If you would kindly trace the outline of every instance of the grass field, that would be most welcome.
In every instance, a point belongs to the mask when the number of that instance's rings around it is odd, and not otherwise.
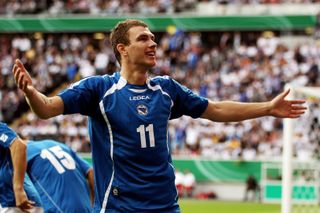
[[[180,199],[179,202],[181,209],[182,213],[233,213],[231,212],[240,213],[280,213],[281,209],[280,205],[274,204],[265,204],[246,202],[227,202],[211,200],[194,200]]]

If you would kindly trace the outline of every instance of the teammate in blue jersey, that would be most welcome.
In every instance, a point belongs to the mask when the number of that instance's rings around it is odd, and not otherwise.
[[[154,35],[150,31],[145,23],[137,20],[127,20],[117,24],[111,33],[110,40],[117,59],[121,65],[121,70],[111,75],[89,77],[78,82],[55,97],[48,97],[36,90],[28,73],[21,61],[17,60],[13,68],[14,77],[18,87],[23,91],[32,110],[41,118],[45,119],[62,114],[80,113],[89,117],[89,131],[92,147],[92,153],[95,176],[95,193],[94,212],[180,212],[177,193],[174,182],[174,169],[169,151],[168,136],[168,121],[186,114],[194,118],[199,117],[219,122],[239,121],[264,116],[272,116],[284,118],[297,118],[305,112],[306,108],[302,105],[304,100],[284,100],[289,91],[283,92],[269,102],[253,103],[242,103],[230,101],[214,102],[197,95],[168,76],[151,78],[148,75],[148,71],[156,65],[156,50],[157,46]]]
[[[39,196],[28,176],[25,174],[27,166],[26,153],[26,145],[22,139],[20,139],[16,133],[4,123],[0,122],[0,212],[43,212],[43,209],[39,207],[41,205],[41,201]]]
[[[27,197],[35,199],[39,205],[41,199],[45,212],[66,212],[70,213],[87,212],[92,212],[91,203],[94,197],[93,192],[94,185],[93,176],[93,170],[88,163],[81,159],[77,154],[64,144],[51,140],[33,141],[29,141],[18,138],[15,132],[4,124],[0,122],[0,140],[9,145],[12,141],[11,147],[14,147],[14,144],[21,143],[21,151],[14,150],[14,156],[24,157],[24,161],[19,163],[25,168],[21,171],[21,175],[27,172],[30,178],[27,186],[32,187],[33,191],[29,190],[32,193],[27,193]],[[12,176],[8,175],[12,173],[12,169],[8,170],[7,162],[1,170],[1,174],[8,174],[0,176],[1,181],[0,185],[8,186],[12,185]],[[12,198],[9,189],[0,194],[1,202],[2,207],[7,206],[5,202],[10,203],[5,198]],[[5,157],[2,153],[2,148],[0,148],[1,156]],[[19,142],[13,142],[17,138]],[[25,158],[27,152],[27,160]]]
[[[64,144],[52,140],[30,141],[29,139],[27,149],[27,157],[28,161],[27,172],[29,175],[31,180],[39,193],[42,200],[45,212],[49,212],[60,213],[64,212],[73,213],[80,213],[91,212],[90,193],[93,198],[93,170],[88,163],[81,159],[77,154]]]

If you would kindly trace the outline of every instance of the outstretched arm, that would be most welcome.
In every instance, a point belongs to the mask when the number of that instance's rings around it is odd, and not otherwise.
[[[272,116],[280,118],[297,118],[304,114],[306,107],[301,105],[306,102],[303,100],[285,100],[285,97],[289,94],[290,90],[287,90],[277,96],[272,100],[268,102],[254,103],[244,103],[229,101],[214,102],[210,101],[207,108],[201,117],[214,121],[219,122],[233,122],[245,120],[265,116]]]
[[[87,179],[89,187],[90,193],[90,197],[91,203],[93,206],[94,198],[94,173],[92,168],[88,171],[87,175]]]
[[[24,92],[26,99],[33,112],[38,116],[43,119],[50,118],[63,113],[64,109],[64,105],[62,99],[58,96],[48,97],[38,91],[33,85],[31,77],[20,60],[17,59],[14,65],[12,70],[14,75],[14,78],[18,88]]]
[[[27,212],[33,207],[34,203],[33,201],[28,200],[27,196],[24,190],[24,179],[27,165],[26,160],[26,145],[22,139],[18,138],[11,144],[10,149],[11,157],[13,165],[13,188],[15,196],[16,204],[16,206],[23,210],[23,211]]]

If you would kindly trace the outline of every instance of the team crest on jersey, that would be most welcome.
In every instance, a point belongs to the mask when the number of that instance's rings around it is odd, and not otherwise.
[[[136,109],[137,109],[138,114],[143,115],[147,115],[148,113],[148,109],[145,105],[141,104],[139,104]]]
[[[7,141],[8,137],[7,135],[3,133],[0,137],[0,141],[2,141],[4,143]]]

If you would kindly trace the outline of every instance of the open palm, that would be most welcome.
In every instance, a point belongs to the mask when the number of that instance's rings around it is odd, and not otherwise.
[[[271,110],[270,114],[273,116],[281,118],[297,118],[305,112],[306,108],[307,107],[301,106],[306,102],[303,100],[285,100],[285,97],[289,94],[290,90],[288,89],[274,98],[271,102]]]

